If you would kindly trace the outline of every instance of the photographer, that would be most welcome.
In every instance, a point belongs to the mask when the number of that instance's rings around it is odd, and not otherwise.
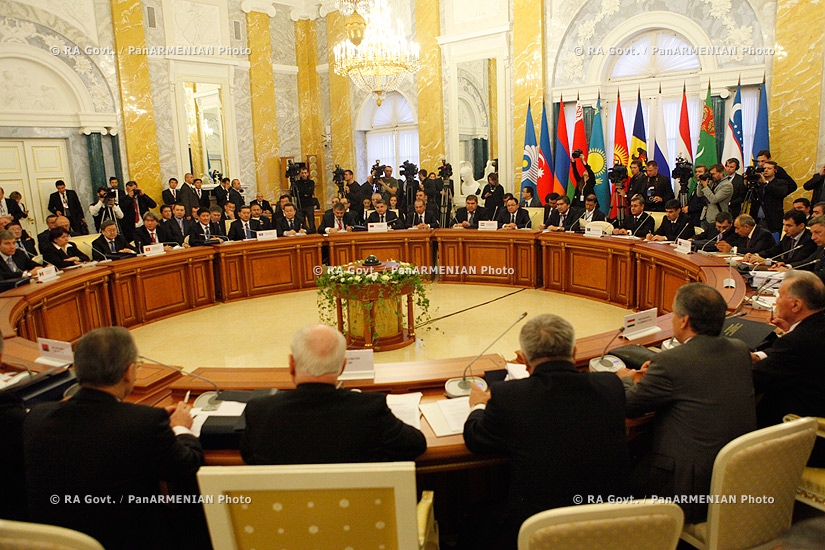
[[[313,233],[316,231],[314,217],[314,202],[315,181],[309,178],[309,169],[305,166],[300,167],[299,177],[292,184],[292,193],[296,200],[299,212],[302,214],[309,229],[309,233]]]
[[[127,181],[125,188],[125,195],[121,201],[120,208],[124,214],[124,218],[121,222],[123,234],[127,241],[131,241],[134,237],[134,230],[143,225],[143,216],[149,209],[157,207],[157,203],[140,189],[135,181]]]
[[[627,193],[623,195],[625,207],[629,208],[629,199],[637,195],[645,196],[646,186],[646,176],[643,163],[637,159],[630,162],[630,179]]]
[[[791,181],[780,178],[777,173],[777,165],[774,161],[766,160],[763,165],[763,170],[760,176],[760,186],[762,190],[762,208],[758,219],[763,219],[769,230],[777,235],[783,230],[784,198],[792,192],[795,188],[795,184]]]
[[[503,188],[499,183],[498,174],[494,172],[489,174],[487,178],[488,184],[483,188],[481,197],[485,202],[484,206],[489,214],[491,219],[496,219],[500,211],[503,210],[504,202],[504,192]]]
[[[585,198],[589,195],[594,193],[596,180],[595,175],[589,165],[582,160],[585,170],[580,174],[578,170],[579,162],[576,161],[582,158],[582,151],[578,149],[572,152],[572,172],[576,183],[575,192],[572,203],[574,207],[585,207]]]
[[[110,219],[119,222],[124,216],[123,212],[115,202],[114,195],[108,188],[104,187],[98,189],[97,193],[98,201],[89,207],[89,213],[92,215],[95,225],[96,232],[100,232],[101,224],[104,220]]]
[[[825,165],[823,165],[819,172],[813,175],[808,181],[804,183],[803,188],[806,190],[812,191],[811,203],[815,204],[823,200],[823,183],[825,183]]]
[[[717,214],[721,212],[727,212],[730,199],[733,193],[733,185],[729,180],[725,179],[725,170],[723,166],[717,163],[710,167],[710,179],[699,179],[698,194],[708,202],[703,210],[701,222],[703,230],[707,230],[714,226]]]
[[[393,167],[387,166],[380,166],[377,161],[367,181],[372,187],[372,192],[381,194],[384,201],[388,203],[389,196],[398,194],[399,181],[392,176]],[[383,168],[383,176],[380,176],[380,169]]]
[[[369,184],[359,184],[354,177],[354,173],[350,170],[344,170],[344,190],[345,196],[348,200],[352,210],[354,211],[357,217],[362,217],[363,213],[363,199],[371,197],[372,189]]]

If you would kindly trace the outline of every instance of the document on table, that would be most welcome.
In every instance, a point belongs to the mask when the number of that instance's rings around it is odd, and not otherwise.
[[[507,371],[507,375],[505,380],[514,380],[526,378],[530,375],[527,371],[527,367],[525,364],[511,363],[506,363],[505,367]]]
[[[193,408],[191,412],[193,419],[193,425],[190,430],[198,437],[199,437],[203,425],[210,416],[238,416],[242,415],[245,409],[246,403],[234,401],[220,401],[220,404],[216,410],[212,411],[206,411],[201,408]]]
[[[422,396],[421,392],[406,394],[388,394],[386,400],[388,406],[395,416],[403,422],[417,429],[421,429],[419,406]]]
[[[421,404],[420,408],[437,437],[441,437],[463,433],[463,426],[470,412],[469,401],[469,397],[459,397],[461,398],[439,400],[434,403]]]

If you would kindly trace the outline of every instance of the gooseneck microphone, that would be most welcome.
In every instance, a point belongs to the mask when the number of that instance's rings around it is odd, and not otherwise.
[[[604,348],[601,356],[597,359],[590,359],[590,368],[591,372],[606,371],[614,371],[625,366],[624,362],[617,357],[606,355],[610,345],[624,332],[625,328],[624,326],[618,330]]]
[[[142,355],[138,357],[146,361],[174,371],[186,376],[190,376],[205,382],[214,388],[214,391],[205,392],[201,394],[195,402],[195,406],[200,407],[205,411],[216,410],[220,405],[220,396],[222,392],[214,381],[195,373],[185,371],[180,368],[165,364]]]
[[[643,224],[647,219],[651,217],[649,213],[645,212],[644,213],[646,217],[642,220],[639,221],[639,225],[631,232],[631,236],[632,236],[636,237],[636,230],[637,232],[639,228],[641,228]]]
[[[684,232],[688,227],[692,227],[690,224],[689,220],[682,229],[677,235],[675,239],[674,238],[674,242],[678,242]]]
[[[792,252],[802,247],[804,245],[800,244],[793,248],[767,259],[770,262],[774,260]]]
[[[527,316],[527,311],[520,315],[518,319],[509,326],[477,356],[465,367],[461,378],[453,378],[448,380],[445,384],[446,395],[451,398],[461,397],[469,395],[471,386],[474,384],[478,385],[482,390],[486,390],[487,386],[486,382],[483,378],[472,376],[468,378],[467,373],[471,366],[480,358],[499,340],[517,324]]]

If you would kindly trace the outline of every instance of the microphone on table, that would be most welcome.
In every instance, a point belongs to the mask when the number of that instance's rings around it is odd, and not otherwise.
[[[580,213],[578,217],[569,224],[570,230],[572,230],[573,226],[582,218],[586,211],[584,211]],[[562,227],[563,230],[567,231],[567,230]]]
[[[113,260],[92,246],[91,249],[93,258],[95,253],[99,255],[103,258],[102,262],[110,262]]]
[[[766,260],[767,262],[771,262],[776,259],[781,257],[794,251],[802,247],[804,245],[800,244],[793,248],[781,253]]]
[[[446,395],[451,398],[463,397],[469,395],[471,386],[474,384],[479,386],[483,390],[487,389],[486,381],[482,378],[473,376],[467,377],[467,372],[474,363],[480,358],[499,340],[517,324],[527,316],[527,311],[520,315],[518,319],[514,322],[465,367],[461,378],[453,378],[448,380],[445,384]]]
[[[679,239],[687,228],[690,227],[692,227],[689,222],[688,222],[679,233],[674,240],[674,242],[678,242]]]
[[[647,219],[651,217],[651,215],[647,212],[643,212],[646,216],[644,219],[639,221],[639,225],[631,232],[631,236],[637,237],[636,236],[638,235],[634,234],[641,228],[643,224]]]
[[[625,368],[625,365],[623,361],[617,357],[612,355],[607,355],[608,347],[624,332],[625,328],[624,326],[617,331],[605,347],[601,355],[598,359],[594,358],[590,360],[590,372],[614,372],[621,368]]]

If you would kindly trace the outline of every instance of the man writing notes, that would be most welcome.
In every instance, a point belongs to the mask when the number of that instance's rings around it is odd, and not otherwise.
[[[630,466],[625,433],[625,402],[622,384],[610,373],[580,373],[574,365],[575,337],[573,327],[565,320],[550,313],[530,319],[521,330],[517,355],[527,366],[530,377],[493,385],[489,393],[472,386],[470,397],[471,412],[464,425],[464,440],[469,450],[475,453],[503,453],[510,457],[511,477],[505,511],[501,512],[485,543],[489,549],[515,548],[518,528],[525,519],[542,510],[576,504],[575,495],[601,497],[626,495],[625,480]]]
[[[246,464],[303,464],[368,462],[412,460],[426,451],[426,439],[421,432],[396,418],[386,404],[386,395],[376,392],[356,392],[338,387],[338,379],[346,364],[346,341],[341,333],[326,325],[312,325],[300,329],[292,339],[288,361],[290,374],[296,386],[295,390],[282,390],[271,396],[250,400],[244,412],[246,426],[241,444],[241,454]]]
[[[617,372],[626,384],[627,414],[631,419],[655,411],[651,453],[637,465],[634,477],[634,495],[638,498],[653,495],[684,498],[688,496],[709,494],[713,464],[719,450],[731,440],[756,428],[756,419],[749,350],[741,340],[721,336],[726,310],[726,302],[715,289],[702,283],[690,283],[679,288],[674,299],[672,320],[674,336],[682,345],[658,354],[639,371],[624,369]],[[691,523],[703,522],[707,513],[707,503],[697,502],[679,503],[685,514],[685,521]]]

